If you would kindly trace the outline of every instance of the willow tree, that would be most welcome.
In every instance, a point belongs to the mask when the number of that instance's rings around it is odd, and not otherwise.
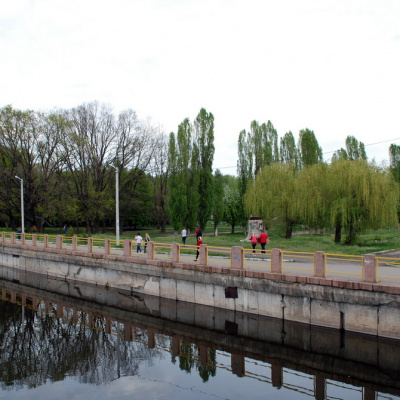
[[[318,163],[302,169],[297,176],[297,185],[298,211],[301,221],[313,228],[320,229],[329,226],[330,222],[330,210],[332,205],[332,201],[327,194],[327,187],[330,183],[329,178],[329,166],[325,163]]]
[[[357,234],[366,228],[371,228],[376,229],[385,226],[395,226],[397,222],[397,207],[399,195],[399,188],[391,173],[372,164],[368,164],[365,160],[338,160],[331,164],[329,170],[329,175],[327,179],[329,183],[327,195],[332,201],[331,214],[331,222],[334,224],[339,224],[347,233],[345,244],[355,244]]]
[[[254,182],[249,185],[244,199],[246,210],[249,215],[257,215],[261,217],[267,225],[273,219],[277,218],[284,223],[286,232],[285,238],[291,238],[294,224],[298,221],[298,199],[297,194],[296,170],[292,164],[283,164],[277,163],[262,168],[255,178]]]

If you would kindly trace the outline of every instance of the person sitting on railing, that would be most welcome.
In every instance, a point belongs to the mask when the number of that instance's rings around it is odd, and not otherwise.
[[[200,235],[197,239],[197,250],[196,257],[194,261],[198,261],[197,260],[199,256],[199,252],[200,246],[202,243],[203,245],[202,238]]]

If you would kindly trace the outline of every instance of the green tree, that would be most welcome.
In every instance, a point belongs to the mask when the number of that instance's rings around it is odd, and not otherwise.
[[[231,226],[231,233],[235,233],[235,226],[243,224],[242,220],[245,220],[245,212],[243,206],[243,198],[240,193],[239,187],[240,183],[240,180],[233,176],[227,175],[223,177],[225,181],[224,188],[224,196],[225,214],[224,218]]]
[[[384,226],[395,226],[397,222],[397,209],[399,192],[399,188],[392,175],[385,170],[377,167],[373,164],[369,164],[364,160],[338,160],[331,164],[329,170],[329,189],[327,196],[332,200],[331,217],[331,222],[336,225],[340,225],[347,233],[345,244],[354,244],[358,233],[362,232],[366,227],[375,229]]]
[[[280,158],[281,162],[286,163],[290,163],[294,165],[296,169],[298,169],[299,161],[298,151],[294,137],[291,131],[289,131],[281,138],[280,143]]]
[[[213,213],[214,231],[214,235],[218,237],[218,226],[223,219],[225,213],[224,194],[224,178],[220,171],[217,169],[214,174],[214,204]]]
[[[263,167],[255,179],[253,183],[249,186],[245,196],[245,205],[248,215],[258,215],[262,217],[265,225],[269,225],[270,221],[277,219],[285,225],[286,232],[285,237],[291,239],[294,224],[299,220],[298,211],[298,205],[296,171],[292,164],[282,164],[278,163]]]
[[[346,149],[342,148],[335,152],[332,158],[333,161],[340,159],[347,160],[367,160],[367,154],[366,156],[365,146],[363,142],[359,142],[354,136],[347,136],[345,141],[346,145]]]
[[[199,206],[198,211],[198,217],[199,223],[203,230],[204,230],[211,215],[214,200],[213,193],[213,181],[212,168],[215,150],[214,143],[214,116],[203,108],[202,108],[196,118],[194,123],[195,135],[195,140],[198,151],[198,159],[197,168],[199,172],[199,181],[198,192],[199,196],[198,201]]]
[[[390,164],[390,170],[392,173],[396,182],[400,183],[400,146],[393,144],[391,144],[389,148]]]
[[[300,166],[303,167],[315,164],[321,162],[323,159],[322,153],[322,149],[319,145],[314,133],[314,132],[308,129],[300,130],[299,137],[298,146]]]

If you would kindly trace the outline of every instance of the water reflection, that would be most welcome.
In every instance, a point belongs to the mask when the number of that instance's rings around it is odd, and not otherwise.
[[[15,398],[132,398],[148,398],[235,399],[249,398],[322,399],[393,399],[400,395],[399,342],[319,328],[199,306],[93,286],[73,285],[31,274],[17,273],[2,269],[0,313],[0,378],[2,390],[0,397]]]

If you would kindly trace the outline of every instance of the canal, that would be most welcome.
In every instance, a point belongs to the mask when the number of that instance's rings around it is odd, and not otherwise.
[[[0,363],[1,399],[183,399],[400,399],[400,346],[398,341],[317,327],[158,298],[96,286],[76,285],[35,274],[20,274],[17,281],[2,267],[0,286]]]

